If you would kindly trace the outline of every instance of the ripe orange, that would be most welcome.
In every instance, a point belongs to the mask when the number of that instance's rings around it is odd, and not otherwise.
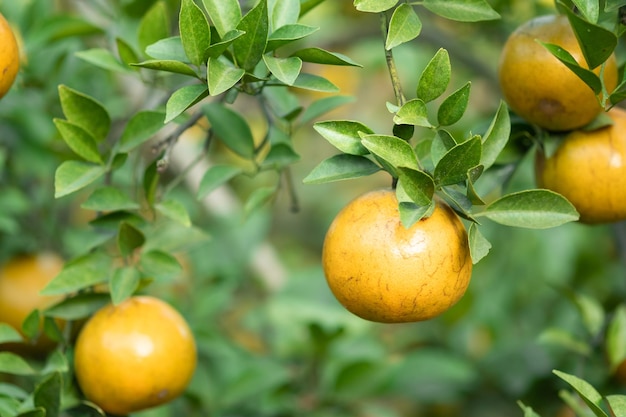
[[[435,210],[430,217],[423,219],[407,229],[401,224],[396,196],[393,190],[385,189],[367,193],[350,202],[334,219],[325,237],[322,256],[324,272],[330,289],[341,304],[357,316],[371,321],[391,323],[427,320],[441,314],[453,306],[464,294],[470,282],[472,266],[466,230],[454,211],[443,202],[437,202]]]
[[[587,66],[577,40],[566,16],[548,15],[537,17],[522,25],[512,33],[504,45],[499,62],[499,79],[503,95],[510,108],[529,122],[551,131],[564,131],[576,129],[589,123],[603,110],[594,92],[569,69],[556,58],[542,45],[537,40],[558,45],[570,53],[581,66]],[[615,57],[613,54],[606,63],[604,71],[604,81],[609,92],[617,86],[618,74]],[[593,71],[599,74],[600,66]]]
[[[115,306],[111,304],[101,309],[85,324],[78,337],[75,348],[75,375],[86,398],[113,415],[123,415],[169,402],[184,391],[193,375],[197,362],[195,341],[188,325],[182,316],[173,308],[162,300],[148,296],[134,296]]]
[[[576,130],[566,135],[554,154],[547,158],[539,150],[536,160],[537,183],[540,187],[544,187],[562,194],[573,204],[580,214],[580,221],[587,223],[602,223],[618,221],[626,218],[626,111],[618,108],[614,108],[607,113],[613,121],[612,125],[591,131]]]
[[[38,293],[62,270],[64,262],[58,255],[51,253],[40,253],[40,254],[16,257],[0,268],[0,322],[6,323],[21,332],[22,323],[31,312],[36,309],[44,309],[64,298],[60,295],[54,296],[43,296]],[[20,353],[37,354],[43,354],[49,351],[55,344],[44,335],[34,340],[26,343],[14,344],[5,347]]]
[[[0,13],[0,98],[2,98],[8,91],[12,85],[17,75],[19,68],[19,51],[16,39],[12,30],[5,18]]]

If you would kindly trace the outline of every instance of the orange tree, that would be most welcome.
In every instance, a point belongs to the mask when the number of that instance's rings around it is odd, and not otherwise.
[[[97,1],[72,5],[42,1],[0,3],[0,10],[17,35],[21,69],[9,92],[0,101],[0,238],[2,262],[51,249],[65,258],[64,268],[41,292],[63,300],[32,315],[18,329],[5,323],[0,328],[0,416],[106,415],[104,410],[134,411],[109,397],[99,405],[74,378],[74,346],[91,319],[144,293],[167,300],[182,313],[194,334],[198,365],[182,396],[173,400],[166,391],[149,394],[169,402],[133,415],[481,415],[530,415],[555,413],[563,400],[580,415],[624,415],[622,395],[601,396],[594,386],[619,394],[624,389],[613,375],[626,357],[623,280],[611,279],[624,273],[616,254],[625,232],[618,226],[592,229],[576,224],[576,207],[557,192],[535,187],[532,175],[535,149],[550,157],[567,132],[551,133],[511,112],[494,87],[494,63],[513,28],[543,12],[566,16],[583,54],[577,61],[563,45],[544,43],[556,66],[563,64],[588,86],[606,111],[623,99],[623,79],[608,87],[602,74],[623,30],[620,1],[559,1],[555,5],[522,1],[355,0],[353,4],[320,0]],[[475,280],[430,321],[393,326],[368,322],[347,313],[326,286],[320,260],[324,233],[341,207],[364,191],[392,187],[394,225],[413,232],[428,222],[440,203],[450,207],[458,236],[465,236]],[[2,347],[35,336],[38,313],[47,318],[44,330],[58,345],[43,361]],[[134,384],[121,379],[132,360],[117,352],[118,363],[80,363],[95,383],[117,388]],[[381,241],[378,252],[369,245],[365,273],[387,265],[377,261],[395,248]],[[354,98],[340,95],[333,76],[351,82]],[[134,353],[162,352],[140,337]],[[601,113],[585,129],[606,129],[610,121]],[[171,371],[180,358],[164,356],[153,362]],[[349,250],[360,235],[343,236]],[[195,360],[191,353],[182,373]],[[483,101],[474,100],[477,85]],[[349,303],[363,306],[358,296]],[[341,252],[331,264],[341,264]]]

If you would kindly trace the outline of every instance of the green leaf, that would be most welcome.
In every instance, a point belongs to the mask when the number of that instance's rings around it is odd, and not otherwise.
[[[108,49],[100,48],[94,48],[87,50],[79,51],[75,53],[75,56],[99,68],[109,71],[121,73],[133,73],[132,69],[119,61]]]
[[[169,61],[178,61],[183,63],[188,61],[180,36],[174,36],[161,39],[151,44],[146,47],[146,54],[154,60]]]
[[[269,29],[269,23],[267,7],[267,0],[260,0],[241,20],[236,29],[246,32],[244,35],[236,39],[233,43],[233,50],[237,66],[247,71],[252,72],[255,67],[261,60],[266,46]]]
[[[259,187],[254,190],[251,194],[246,201],[244,205],[244,213],[246,217],[250,216],[254,212],[267,203],[273,199],[277,191],[276,187]]]
[[[194,84],[182,87],[174,92],[168,100],[166,104],[166,113],[164,123],[168,123],[180,115],[188,109],[203,99],[208,96],[208,88],[206,85]]]
[[[103,186],[93,191],[84,203],[81,204],[81,208],[90,210],[101,211],[135,210],[140,208],[139,204],[133,200],[120,190],[119,188],[110,186]]]
[[[236,29],[241,20],[242,16],[240,5],[238,0],[203,0],[203,3],[208,13],[209,17],[216,29],[220,37],[224,38],[225,34],[234,29]]]
[[[121,254],[124,257],[131,256],[136,249],[142,246],[145,242],[145,236],[141,231],[126,221],[120,223],[117,238],[117,244]]]
[[[138,33],[138,40],[141,51],[145,51],[148,46],[156,42],[169,36],[169,19],[167,13],[167,7],[164,1],[157,1],[143,16],[140,22]]]
[[[576,376],[557,370],[553,370],[553,373],[571,386],[579,395],[594,413],[597,416],[608,417],[608,415],[601,409],[602,397],[599,392],[590,384],[586,381]]]
[[[209,58],[207,64],[207,77],[209,93],[212,96],[216,96],[225,92],[237,84],[245,74],[245,70],[233,66],[227,60],[223,60],[219,58]]]
[[[68,121],[86,131],[97,142],[102,142],[106,137],[110,129],[111,121],[109,114],[102,104],[93,98],[85,94],[64,85],[59,85],[58,91],[64,115]]]
[[[21,342],[23,339],[20,333],[15,329],[9,325],[5,323],[0,323],[0,344],[4,343],[13,342]]]
[[[347,66],[362,67],[362,66],[341,53],[332,52],[316,47],[311,47],[298,50],[292,54],[292,57],[297,57],[306,62],[326,65]]]
[[[428,118],[428,111],[425,103],[420,99],[413,99],[408,101],[398,110],[393,119],[393,121],[396,125],[405,124],[430,128],[433,127]]]
[[[588,21],[592,23],[597,23],[598,21],[600,10],[600,6],[598,0],[571,0],[576,7],[578,12]]]
[[[21,357],[13,353],[7,352],[0,352],[0,373],[7,373],[13,375],[32,375],[36,374],[35,370]]]
[[[385,47],[388,51],[397,46],[415,39],[420,34],[422,27],[422,23],[411,5],[403,3],[395,9],[389,23],[389,27],[385,43]]]
[[[302,68],[302,61],[299,57],[277,58],[270,55],[264,55],[263,60],[272,74],[280,81],[288,85],[292,85],[299,75]]]
[[[319,30],[319,28],[300,24],[290,24],[278,28],[274,32],[269,35],[265,51],[267,53],[275,50],[278,48],[309,36]]]
[[[89,162],[100,164],[103,164],[97,145],[92,135],[91,135],[81,127],[69,121],[61,119],[54,119],[53,121],[58,130],[65,142],[72,151],[82,158]]]
[[[335,93],[339,92],[339,88],[331,82],[325,78],[316,75],[305,73],[301,73],[293,84],[293,88],[294,87],[302,89],[315,91],[327,93]]]
[[[418,206],[429,206],[433,199],[435,189],[435,185],[432,177],[423,171],[411,168],[399,167],[399,181],[405,194]]]
[[[40,313],[38,309],[35,309],[30,312],[22,322],[21,329],[27,339],[33,339],[37,337],[40,332],[41,322]]]
[[[269,108],[274,115],[287,121],[292,121],[302,112],[303,108],[297,96],[286,86],[274,86],[271,88],[266,88],[261,92],[269,105]]]
[[[574,353],[578,355],[587,356],[591,354],[592,350],[588,343],[575,337],[571,332],[561,328],[548,328],[543,330],[537,339],[538,343],[543,345],[556,347],[568,350],[570,353]]]
[[[203,176],[200,183],[197,195],[197,199],[203,199],[213,191],[233,178],[242,172],[242,169],[236,166],[230,165],[214,165],[207,170]]]
[[[440,48],[426,66],[419,78],[416,95],[425,103],[429,102],[438,98],[445,92],[451,79],[451,66],[448,51],[442,48]]]
[[[191,221],[187,210],[184,205],[177,200],[172,199],[168,199],[163,201],[156,205],[156,209],[162,214],[171,219],[174,220],[187,227],[191,227]]]
[[[505,102],[501,101],[495,116],[482,140],[483,144],[482,154],[480,163],[483,165],[485,170],[486,170],[493,165],[508,142],[511,131],[511,126],[509,114],[507,106]]]
[[[341,121],[325,121],[316,123],[312,126],[318,133],[339,150],[345,153],[355,155],[366,155],[370,152],[361,144],[361,133],[366,134],[373,134],[374,132],[368,127],[357,121],[339,120]]]
[[[597,337],[600,332],[601,332],[604,325],[605,312],[601,304],[593,298],[577,292],[573,297],[575,304],[581,315],[586,329],[592,337]]]
[[[205,53],[210,45],[211,39],[211,35],[208,22],[204,13],[196,3],[192,0],[182,0],[179,16],[179,30],[183,47],[186,55],[192,64],[199,66],[206,63],[208,57]]]
[[[290,143],[277,143],[272,145],[262,163],[262,167],[272,169],[281,169],[294,163],[300,159],[300,155],[295,152]]]
[[[405,141],[394,136],[369,134],[369,135],[362,134],[362,144],[373,154],[381,158],[392,165],[395,168],[401,167],[408,168],[415,170],[419,170],[419,166],[416,155],[412,147]]]
[[[621,7],[626,5],[626,0],[605,0],[605,6],[604,10],[607,12],[611,12],[616,10],[620,8]]]
[[[63,352],[59,348],[51,353],[46,359],[45,365],[41,372],[44,375],[48,375],[54,373],[60,373],[64,374],[68,372],[70,367],[69,366],[68,359]]]
[[[601,26],[595,24],[595,20],[588,21],[578,15],[568,8],[565,8],[568,19],[571,25],[589,69],[593,69],[598,67],[608,59],[614,51],[617,45],[618,40],[616,35],[611,31]],[[596,0],[593,9],[596,9],[595,13],[597,13],[598,2]]]
[[[438,123],[443,126],[448,126],[453,124],[460,120],[465,112],[468,104],[471,85],[471,82],[467,82],[463,87],[454,92],[443,101],[440,106],[437,113]]]
[[[43,408],[36,408],[21,412],[15,417],[46,417],[46,410]]]
[[[370,175],[380,171],[380,167],[369,159],[363,156],[344,154],[339,154],[324,160],[309,173],[302,181],[306,184],[318,184],[350,179],[357,178]]]
[[[355,98],[351,96],[344,96],[336,95],[334,96],[326,97],[316,100],[309,104],[300,117],[299,121],[302,125],[306,125],[324,114],[329,112],[341,106],[355,101]]]
[[[237,111],[233,110],[218,102],[214,102],[203,106],[202,110],[209,121],[214,132],[225,145],[240,156],[250,159],[254,156],[255,152],[254,139],[250,128],[247,122]]]
[[[134,67],[139,67],[158,71],[174,73],[181,74],[198,78],[197,73],[188,65],[183,62],[174,60],[158,60],[154,59],[133,64],[130,64]]]
[[[432,12],[447,19],[465,22],[471,22],[500,19],[500,15],[492,8],[486,0],[423,0],[423,6]]]
[[[399,212],[400,220],[404,228],[409,228],[416,223],[422,219],[431,215],[436,205],[433,199],[430,204],[422,206],[416,204],[412,202],[404,201],[400,201],[398,207]],[[397,191],[401,191],[401,187],[397,187]]]
[[[487,256],[492,246],[491,244],[484,236],[480,231],[476,223],[471,223],[469,227],[468,233],[468,237],[470,252],[473,264],[477,264],[480,260]]]
[[[44,311],[45,316],[66,320],[80,320],[89,317],[94,313],[104,306],[109,303],[111,299],[109,293],[89,293],[81,293],[65,299],[59,303],[49,308]]]
[[[520,402],[518,399],[517,403],[524,413],[524,417],[542,417],[534,411],[531,407],[524,405],[521,400]]]
[[[92,252],[65,263],[62,271],[51,281],[47,285],[41,292],[42,295],[68,294],[93,285],[102,283],[108,281],[109,272],[111,261],[110,257],[100,252]]]
[[[605,397],[605,398],[612,412],[612,415],[617,416],[622,416],[626,415],[626,395],[609,395]]]
[[[300,14],[300,0],[274,0],[270,2],[270,9],[269,14],[271,18],[271,26],[273,30],[290,24],[295,24],[298,22]]]
[[[115,40],[119,58],[121,59],[122,63],[126,65],[130,65],[139,62],[139,58],[132,47],[132,46],[127,43],[124,39],[117,37]]]
[[[134,267],[122,267],[115,270],[110,282],[111,299],[113,304],[117,305],[132,296],[139,287],[141,276],[140,272]]]
[[[354,5],[358,11],[365,12],[376,13],[383,12],[390,9],[395,6],[398,2],[398,0],[354,0]]]
[[[69,160],[62,162],[55,172],[55,198],[59,198],[79,190],[85,187],[104,175],[106,171],[105,167],[80,161]]]
[[[61,404],[62,378],[60,372],[54,372],[42,381],[35,387],[34,396],[34,403],[35,407],[40,407],[46,410],[45,417],[58,417],[60,412]]]
[[[626,358],[626,304],[620,304],[614,311],[614,313],[608,325],[605,341],[606,345],[608,359],[611,372],[614,372],[617,368]]]
[[[153,111],[140,111],[132,116],[126,125],[119,140],[119,152],[127,152],[131,151],[150,139],[159,131],[163,128],[164,124],[165,114],[161,112]]]
[[[168,253],[158,250],[151,250],[146,252],[142,252],[140,260],[140,264],[144,274],[155,279],[171,279],[182,272],[182,267],[176,258]]]
[[[480,138],[476,136],[468,140],[455,146],[446,153],[437,164],[434,171],[434,176],[437,186],[443,186],[455,184],[465,181],[469,170],[477,166],[480,162],[482,150],[482,146]]]
[[[536,41],[541,43],[547,50],[574,73],[598,95],[602,90],[602,84],[600,78],[594,72],[579,65],[579,64],[571,54],[558,45]]]
[[[561,195],[548,190],[527,190],[506,195],[488,205],[484,212],[474,214],[476,218],[482,216],[498,223],[509,226],[541,229],[559,226],[565,223],[577,220],[579,216],[575,209],[568,200]]]
[[[206,54],[209,58],[219,58],[230,46],[236,39],[245,34],[245,32],[235,29],[233,29],[225,34],[220,41],[214,43],[207,49]]]

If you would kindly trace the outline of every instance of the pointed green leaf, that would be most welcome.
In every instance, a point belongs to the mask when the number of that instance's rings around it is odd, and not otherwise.
[[[247,71],[251,72],[261,60],[266,46],[269,29],[269,23],[267,5],[267,0],[260,0],[241,20],[236,29],[246,32],[244,35],[236,39],[233,43],[233,50],[237,66]]]
[[[101,252],[92,252],[65,263],[62,271],[51,281],[47,285],[41,292],[42,295],[68,294],[93,285],[102,283],[108,280],[111,258]]]
[[[573,72],[595,92],[593,93],[599,94],[602,90],[602,84],[600,78],[592,71],[580,66],[579,64],[571,54],[558,45],[546,43],[538,41],[554,56],[565,65]]]
[[[172,199],[168,199],[163,201],[156,205],[156,209],[162,214],[171,219],[174,220],[187,227],[191,227],[191,221],[187,210],[184,205],[177,200]]]
[[[372,154],[376,155],[389,163],[395,168],[401,167],[419,170],[419,166],[416,155],[412,147],[405,141],[394,136],[369,134],[371,135],[362,135],[362,143]]]
[[[209,93],[212,96],[216,96],[225,92],[233,87],[242,79],[245,74],[245,70],[233,66],[228,62],[219,58],[209,58],[207,65],[207,77]]]
[[[197,73],[188,65],[180,61],[170,60],[150,60],[141,62],[132,64],[133,67],[139,67],[159,71],[181,74],[198,78]]]
[[[157,279],[171,279],[182,272],[182,267],[176,258],[170,254],[159,250],[150,250],[141,254],[140,263],[143,273],[148,276]]]
[[[65,320],[80,320],[90,316],[105,305],[109,303],[111,299],[109,293],[89,293],[85,292],[65,299],[61,302],[49,308],[44,312],[47,317],[52,317]]]
[[[614,51],[617,45],[618,40],[616,35],[611,31],[599,25],[594,21],[588,21],[568,8],[566,8],[566,14],[578,41],[589,69],[594,69],[598,67],[608,59]],[[597,14],[598,2],[594,0],[592,8]]]
[[[5,323],[0,323],[0,344],[11,342],[21,342],[23,339],[19,332],[15,329],[9,325]]]
[[[233,178],[242,172],[242,168],[231,165],[214,165],[207,170],[203,176],[200,183],[197,195],[197,199],[203,199],[213,191]]]
[[[575,336],[571,332],[561,328],[548,328],[543,330],[537,339],[537,342],[542,345],[558,347],[558,348],[567,350],[578,355],[587,356],[592,352],[590,345],[586,342]]]
[[[270,52],[275,50],[280,47],[295,41],[309,36],[319,30],[319,28],[296,23],[282,26],[269,35],[265,52]]]
[[[318,133],[339,150],[345,153],[355,155],[365,155],[370,152],[361,144],[361,138],[360,133],[369,134],[375,133],[368,127],[359,122],[344,120],[339,121],[326,121],[315,123],[313,127]]]
[[[435,185],[432,177],[425,172],[420,170],[409,168],[399,167],[399,181],[405,194],[418,206],[426,206],[430,205],[434,195]]]
[[[135,267],[122,267],[115,270],[110,282],[111,299],[113,304],[117,305],[133,295],[138,288],[140,283],[141,275]]]
[[[146,47],[146,54],[154,60],[167,61],[172,61],[189,62],[184,49],[181,38],[180,36],[173,36],[161,39],[151,44]]]
[[[89,133],[79,126],[66,120],[60,119],[53,119],[54,123],[65,142],[72,151],[85,160],[92,163],[103,164],[103,161],[94,138]]]
[[[13,353],[7,352],[0,352],[0,373],[5,373],[13,375],[33,375],[37,372],[21,357]]]
[[[626,415],[626,395],[609,395],[605,397],[613,416],[622,416]]]
[[[105,70],[120,73],[133,73],[132,69],[126,65],[121,63],[113,54],[110,50],[102,48],[94,48],[76,52],[75,56],[95,66]]]
[[[432,164],[436,166],[447,152],[457,145],[457,143],[453,136],[447,130],[443,129],[438,129],[435,136],[433,138],[430,149],[430,155],[432,160]]]
[[[182,87],[174,92],[168,100],[166,104],[166,114],[164,123],[168,123],[183,113],[188,109],[202,100],[208,95],[208,87],[200,84],[195,84],[193,85],[189,85]]]
[[[85,187],[102,176],[106,172],[105,167],[84,162],[71,160],[62,162],[55,172],[55,198],[59,198],[72,193]]]
[[[270,55],[264,55],[263,60],[272,74],[280,81],[288,85],[292,85],[295,81],[300,73],[302,66],[302,61],[299,57],[277,58]]]
[[[434,175],[435,181],[438,186],[443,186],[455,184],[465,181],[469,170],[479,165],[482,151],[482,146],[480,138],[476,136],[455,146],[446,153],[437,164],[434,171]]]
[[[164,113],[155,111],[141,111],[134,114],[128,122],[125,127],[120,138],[118,151],[123,152],[128,152],[134,149],[150,139],[159,131],[163,128],[165,115]]]
[[[422,28],[422,24],[418,16],[411,5],[407,4],[400,4],[394,11],[389,23],[388,31],[385,43],[385,47],[388,51],[399,45],[415,39],[420,33]]]
[[[601,304],[593,298],[581,293],[576,293],[574,299],[576,306],[582,317],[584,326],[592,337],[597,337],[604,325],[605,313]]]
[[[531,407],[524,405],[521,401],[517,401],[518,406],[521,408],[524,413],[524,416],[522,417],[542,417],[534,411]]]
[[[306,125],[324,114],[329,112],[341,106],[355,101],[355,98],[351,96],[345,96],[335,95],[337,96],[324,97],[309,104],[300,117],[299,121],[302,125]]]
[[[617,368],[626,358],[626,304],[620,304],[615,310],[608,326],[605,340],[609,364],[611,372],[614,372]]]
[[[75,125],[80,127],[91,135],[96,142],[102,142],[106,137],[110,129],[111,121],[109,114],[102,104],[93,98],[85,94],[61,84],[58,88],[59,96],[64,115],[68,121]]]
[[[557,370],[553,370],[553,373],[571,386],[598,417],[609,417],[602,409],[601,406],[603,399],[600,393],[590,384],[586,381],[576,376]]]
[[[205,53],[210,45],[211,39],[211,35],[208,22],[204,13],[196,3],[192,0],[182,0],[179,16],[179,30],[183,47],[186,55],[191,63],[199,66],[206,63],[207,57]]]
[[[465,112],[468,104],[471,85],[471,82],[467,82],[463,87],[454,92],[443,101],[440,106],[437,113],[438,123],[443,126],[448,126],[453,124],[460,120]]]
[[[483,257],[487,256],[492,246],[490,242],[486,239],[482,233],[480,232],[476,223],[471,223],[468,233],[468,238],[471,256],[473,264],[478,263]]]
[[[502,100],[495,116],[483,138],[483,146],[481,162],[485,170],[493,165],[508,142],[511,130],[511,124],[507,104]]]
[[[203,0],[203,3],[208,13],[210,19],[218,32],[219,36],[223,38],[225,34],[234,29],[236,29],[241,20],[242,16],[240,5],[238,0]]]
[[[430,128],[432,125],[428,119],[428,111],[425,103],[420,99],[413,99],[406,102],[397,112],[392,121],[397,125],[400,124],[405,124]]]
[[[362,156],[346,154],[339,154],[324,160],[309,173],[302,181],[306,184],[318,184],[342,180],[357,178],[370,175],[380,171],[380,167],[369,159]]]
[[[297,24],[300,14],[300,0],[273,0],[269,2],[270,6],[270,10],[269,14],[271,18],[271,26],[274,30],[289,24]]]
[[[157,1],[143,16],[140,22],[138,33],[139,48],[144,52],[148,46],[156,42],[169,36],[169,19],[167,13],[167,7],[164,1]]]
[[[315,91],[327,93],[335,93],[339,92],[339,88],[331,82],[325,78],[311,74],[305,73],[301,73],[293,84],[293,88],[294,87],[302,89]]]
[[[500,19],[500,15],[492,8],[486,0],[423,0],[423,6],[432,12],[447,19],[465,22],[471,22]]]
[[[140,60],[131,45],[127,43],[124,39],[117,37],[115,40],[119,58],[121,59],[122,63],[126,65],[130,65],[139,62]]]
[[[34,396],[34,403],[35,407],[41,407],[47,412],[45,413],[46,417],[58,417],[60,412],[61,404],[62,378],[60,372],[54,372],[42,381],[35,387]]]
[[[81,208],[90,210],[101,211],[135,210],[140,208],[139,204],[130,198],[118,188],[110,186],[105,186],[94,190],[94,191],[81,206]]]
[[[422,219],[430,216],[434,210],[435,206],[435,201],[431,200],[430,204],[422,206],[416,204],[412,202],[404,201],[400,201],[398,207],[401,224],[406,228],[409,228]],[[401,189],[401,187],[397,187],[397,191]]]
[[[376,13],[383,12],[390,9],[395,6],[398,2],[398,0],[354,0],[354,5],[358,11],[365,12]]]
[[[607,12],[611,12],[616,10],[623,6],[626,6],[626,0],[605,0],[605,6],[604,10]]]
[[[261,187],[254,190],[251,194],[246,201],[244,205],[244,213],[246,217],[249,216],[258,209],[269,202],[275,196],[276,192],[276,187]]]
[[[448,51],[442,48],[440,48],[429,62],[420,76],[417,87],[417,97],[425,103],[432,101],[441,96],[447,88],[451,79],[451,66]]]
[[[219,58],[230,46],[236,39],[245,34],[245,32],[235,29],[233,29],[225,34],[222,39],[217,42],[213,43],[206,51],[206,56],[209,58]]]
[[[118,247],[123,257],[127,257],[133,254],[134,250],[142,246],[146,241],[144,234],[138,229],[126,221],[120,223],[118,232],[117,241]]]
[[[211,124],[211,128],[220,140],[230,149],[241,156],[249,159],[253,157],[255,153],[254,141],[251,130],[246,120],[236,111],[218,102],[213,102],[203,107],[202,110]]]
[[[298,50],[291,55],[299,58],[303,61],[306,62],[326,65],[349,66],[361,67],[362,66],[345,55],[340,53],[332,52],[316,47],[307,48]]]

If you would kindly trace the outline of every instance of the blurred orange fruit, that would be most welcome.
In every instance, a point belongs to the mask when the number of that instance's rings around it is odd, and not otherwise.
[[[8,91],[12,85],[17,75],[19,68],[19,50],[15,36],[9,24],[1,13],[0,16],[0,98],[2,98]]]

